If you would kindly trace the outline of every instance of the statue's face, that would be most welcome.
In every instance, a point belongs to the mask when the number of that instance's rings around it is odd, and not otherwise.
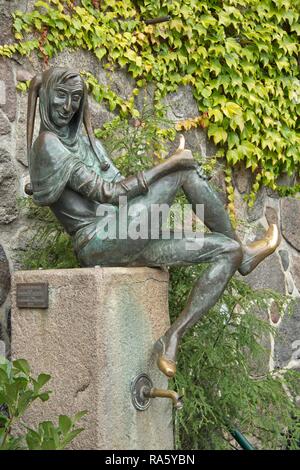
[[[69,124],[73,117],[76,112],[78,111],[83,94],[83,85],[80,77],[74,77],[61,84],[57,84],[52,91],[50,97],[50,110],[51,118],[54,124],[59,127],[64,127]]]

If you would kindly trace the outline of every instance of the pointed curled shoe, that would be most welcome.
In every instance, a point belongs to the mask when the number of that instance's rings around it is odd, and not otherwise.
[[[243,247],[244,256],[242,264],[240,266],[238,271],[244,276],[248,275],[258,264],[268,256],[274,252],[278,246],[280,242],[280,238],[278,228],[275,224],[271,224],[266,232],[265,237],[260,240],[255,241],[244,246]]]
[[[164,356],[162,355],[161,357],[160,355],[157,361],[157,365],[161,372],[169,378],[173,378],[176,372],[176,363],[173,361],[168,359]]]
[[[154,349],[158,354],[157,365],[160,371],[169,378],[175,377],[174,376],[176,372],[176,362],[166,357],[165,352],[166,346],[163,337],[162,337],[155,343],[154,348]]]

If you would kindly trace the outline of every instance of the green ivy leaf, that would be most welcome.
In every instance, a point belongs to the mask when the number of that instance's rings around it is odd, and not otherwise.
[[[214,121],[217,122],[222,121],[223,119],[223,115],[219,108],[213,108],[215,109],[210,109],[208,114],[209,116],[209,118],[214,117]]]
[[[214,143],[217,144],[220,142],[226,142],[227,138],[227,133],[223,128],[216,126],[218,125],[211,124],[208,129],[208,135],[209,137],[213,137]]]
[[[239,138],[237,134],[232,132],[229,132],[228,135],[228,145],[229,149],[233,149],[231,148],[236,147],[239,145]]]
[[[223,112],[228,118],[232,118],[234,116],[241,116],[242,114],[242,109],[238,104],[228,101],[230,102],[225,103],[221,108]]]
[[[106,48],[104,47],[100,47],[96,49],[95,48],[94,54],[95,52],[96,57],[100,60],[104,57],[107,52]]]

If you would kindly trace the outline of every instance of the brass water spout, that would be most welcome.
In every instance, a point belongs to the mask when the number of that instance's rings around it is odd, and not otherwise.
[[[163,398],[168,398],[172,400],[174,408],[179,409],[183,408],[182,396],[181,396],[176,392],[172,390],[167,390],[155,388],[148,389],[150,388],[146,387],[143,391],[145,397],[154,398],[158,397]]]

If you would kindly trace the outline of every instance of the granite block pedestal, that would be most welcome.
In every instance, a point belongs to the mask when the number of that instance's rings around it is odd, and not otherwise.
[[[164,376],[156,367],[153,347],[154,341],[162,335],[169,325],[168,306],[168,274],[158,269],[146,268],[96,268],[55,270],[19,271],[14,273],[12,285],[12,358],[26,358],[30,363],[33,373],[49,373],[52,377],[48,387],[53,391],[48,402],[35,402],[25,416],[26,423],[31,426],[41,421],[50,419],[55,421],[60,414],[72,415],[81,410],[89,410],[79,424],[86,429],[73,442],[70,447],[74,449],[173,449],[172,406],[170,399],[152,398],[150,407],[145,411],[136,411],[131,400],[131,382],[138,374],[145,373],[149,375],[155,387],[165,389],[169,386]],[[21,308],[16,305],[16,286],[23,283],[48,283],[49,308]]]

